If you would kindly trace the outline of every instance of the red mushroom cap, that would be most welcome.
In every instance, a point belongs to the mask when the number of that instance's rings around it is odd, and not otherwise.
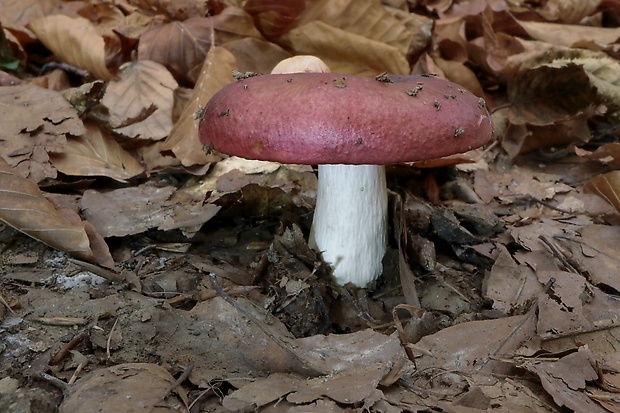
[[[199,129],[201,143],[223,153],[253,159],[303,164],[388,164],[401,162],[426,160],[463,152],[479,147],[489,140],[492,134],[491,119],[483,101],[453,82],[424,76],[394,76],[377,79],[358,76],[329,73],[297,73],[291,74],[264,75],[245,79],[228,85],[214,95],[202,112]]]

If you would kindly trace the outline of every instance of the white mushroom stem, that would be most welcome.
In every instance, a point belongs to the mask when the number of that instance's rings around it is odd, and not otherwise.
[[[370,165],[318,165],[318,185],[316,206],[308,245],[322,253],[323,260],[333,267],[333,274],[337,283],[341,285],[352,283],[360,287],[365,287],[382,273],[382,260],[387,248],[387,192],[384,166]]]

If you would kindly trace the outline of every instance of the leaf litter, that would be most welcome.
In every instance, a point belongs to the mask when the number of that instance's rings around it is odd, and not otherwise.
[[[620,182],[617,178],[619,9],[613,2],[557,0],[525,5],[506,1],[291,1],[256,0],[206,3],[145,1],[108,3],[55,1],[24,7],[23,1],[2,4],[6,45],[0,68],[9,85],[0,88],[0,170],[0,249],[0,411],[124,411],[141,406],[150,411],[262,411],[483,412],[617,411],[620,384],[617,234]],[[202,150],[197,138],[197,117],[211,96],[234,79],[231,72],[269,72],[283,57],[311,53],[323,59],[333,71],[347,74],[430,73],[456,81],[481,97],[493,112],[497,142],[482,152],[414,165],[388,167],[391,196],[392,247],[384,258],[384,276],[369,290],[332,286],[327,265],[306,244],[316,192],[316,177],[311,167],[250,161]]]

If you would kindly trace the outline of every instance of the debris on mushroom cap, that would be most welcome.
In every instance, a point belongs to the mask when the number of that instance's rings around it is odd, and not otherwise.
[[[409,76],[389,76],[390,82],[378,82],[374,78],[328,73],[296,73],[267,75],[251,78],[226,86],[212,97],[203,111],[200,123],[200,139],[203,144],[210,144],[218,151],[247,158],[292,163],[319,164],[383,164],[425,160],[467,151],[485,144],[492,135],[491,119],[486,107],[472,93],[455,93],[463,90],[458,84],[431,77]]]

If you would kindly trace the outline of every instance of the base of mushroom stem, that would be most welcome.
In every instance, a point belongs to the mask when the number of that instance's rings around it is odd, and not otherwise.
[[[311,247],[322,253],[323,260],[332,266],[334,279],[340,285],[351,283],[363,288],[382,274],[382,260],[387,248],[387,192],[384,166],[368,165],[318,165],[318,184],[316,205],[309,243]]]

